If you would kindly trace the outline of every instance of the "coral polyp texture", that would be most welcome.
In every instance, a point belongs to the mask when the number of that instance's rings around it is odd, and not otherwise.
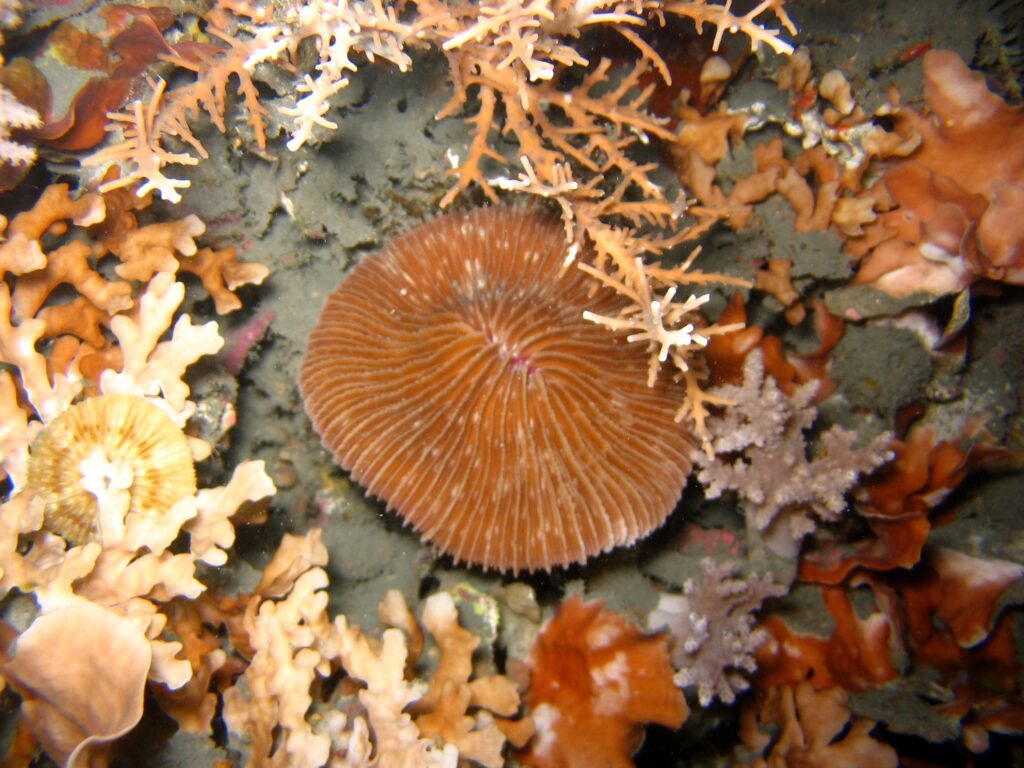
[[[148,0],[0,1],[0,768],[186,765],[198,768],[611,768],[726,765],[779,768],[1022,764],[1022,388],[1024,377],[1024,116],[1019,3],[1002,0],[849,3],[838,0]]]
[[[500,570],[537,570],[577,562],[616,546],[632,543],[661,524],[677,502],[689,471],[692,442],[686,426],[674,421],[685,395],[666,372],[649,384],[647,350],[584,319],[584,309],[614,316],[627,305],[616,292],[600,288],[567,261],[567,249],[560,221],[527,209],[496,207],[442,216],[401,236],[361,262],[328,299],[309,341],[299,380],[305,405],[325,445],[358,482],[384,500],[431,542],[457,560]]]
[[[105,507],[99,500],[126,495],[129,510],[145,515],[159,515],[168,511],[175,502],[196,492],[196,480],[191,449],[184,434],[161,409],[141,398],[131,395],[109,395],[89,399],[71,407],[44,428],[32,445],[27,485],[43,502],[45,526],[76,544],[102,536],[104,522],[99,512]]]

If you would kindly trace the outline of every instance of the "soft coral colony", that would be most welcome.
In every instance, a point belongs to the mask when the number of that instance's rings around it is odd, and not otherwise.
[[[899,105],[897,93],[868,115],[839,69],[815,79],[807,51],[793,52],[794,25],[782,1],[557,0],[216,2],[184,24],[162,6],[101,6],[99,35],[62,23],[52,50],[100,72],[56,115],[42,73],[25,59],[7,64],[0,82],[0,148],[13,189],[39,154],[80,152],[80,191],[55,183],[3,225],[0,297],[0,462],[8,482],[0,521],[6,640],[0,673],[21,707],[9,760],[26,766],[39,748],[64,765],[105,764],[150,706],[174,720],[180,732],[213,736],[219,757],[254,765],[503,766],[510,751],[532,766],[630,765],[648,723],[678,729],[693,713],[739,701],[737,763],[763,765],[895,765],[894,732],[984,753],[995,735],[1024,731],[1013,623],[1005,611],[1023,572],[1008,549],[958,547],[955,509],[940,506],[972,469],[1008,460],[975,418],[940,436],[932,426],[905,427],[917,403],[881,413],[870,435],[820,423],[817,405],[836,390],[852,397],[836,366],[847,322],[864,319],[836,290],[822,301],[782,258],[723,275],[694,269],[700,239],[717,226],[749,227],[756,204],[776,193],[794,209],[796,231],[836,229],[859,266],[856,280],[906,301],[909,286],[926,291],[898,331],[934,344],[929,356],[948,365],[964,319],[931,336],[929,301],[996,282],[1019,283],[1024,240],[1008,213],[1024,194],[1017,148],[1023,119],[948,52],[924,56],[926,112]],[[504,664],[492,644],[511,607],[466,585],[434,591],[415,612],[395,589],[382,598],[378,633],[329,614],[327,552],[318,529],[285,537],[253,588],[233,595],[218,587],[240,524],[259,524],[276,489],[261,461],[241,461],[219,487],[198,487],[197,472],[238,418],[229,400],[199,419],[190,381],[223,343],[216,320],[197,325],[185,310],[185,273],[195,274],[219,315],[233,312],[270,271],[202,241],[207,225],[195,214],[158,221],[151,201],[187,202],[191,168],[209,159],[212,129],[269,161],[277,151],[304,152],[308,163],[341,123],[331,101],[369,64],[404,74],[424,55],[444,58],[452,91],[436,119],[465,117],[466,145],[447,147],[447,176],[435,203],[456,208],[361,261],[330,299],[310,339],[299,382],[312,423],[342,468],[457,563],[516,574],[579,564],[650,535],[674,510],[692,468],[708,499],[724,495],[740,509],[738,530],[690,528],[674,547],[702,549],[698,567],[640,572],[654,610],[629,616],[575,596],[542,611],[526,589],[527,638]],[[774,59],[779,89],[793,92],[792,110],[729,110],[720,99],[748,54]],[[745,316],[744,289],[776,300],[786,324],[815,326],[819,349],[799,354]],[[759,142],[749,176],[719,178],[718,165],[745,134],[776,124],[803,143]],[[703,53],[682,72],[663,48],[664,34],[703,36]],[[866,693],[916,695],[923,725],[898,721]],[[709,322],[710,282],[734,288],[731,304]],[[832,617],[824,638],[799,621],[807,610]],[[0,23],[16,30],[20,5],[6,2]],[[491,616],[490,632],[462,626],[469,614]],[[969,147],[973,175],[945,158]],[[1010,142],[998,160],[984,129]],[[267,96],[283,75],[293,93]],[[460,210],[475,195],[493,206]]]

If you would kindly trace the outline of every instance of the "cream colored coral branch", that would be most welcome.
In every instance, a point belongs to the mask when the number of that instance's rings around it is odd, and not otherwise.
[[[10,290],[6,284],[0,283],[0,361],[13,365],[18,369],[22,386],[31,405],[44,421],[48,421],[64,410],[82,388],[79,379],[56,373],[51,383],[45,358],[35,346],[44,333],[46,324],[44,320],[29,317],[16,324],[12,323],[11,315],[12,311]]]
[[[167,177],[162,170],[168,165],[196,165],[200,160],[186,152],[180,153],[171,152],[161,147],[161,136],[155,125],[166,84],[162,79],[150,81],[152,94],[148,103],[144,106],[141,100],[133,101],[126,112],[108,113],[108,131],[123,130],[123,140],[82,159],[82,164],[100,166],[115,164],[122,168],[120,177],[103,183],[98,187],[101,192],[139,184],[136,193],[140,198],[152,191],[158,192],[163,199],[175,203],[182,200],[178,190],[188,188],[191,181]]]
[[[711,335],[732,332],[741,328],[743,324],[714,325],[698,329],[692,320],[700,307],[710,300],[710,294],[692,294],[684,301],[675,301],[677,286],[669,287],[661,298],[653,293],[641,258],[635,258],[632,285],[612,277],[589,265],[580,263],[579,268],[631,300],[635,305],[618,317],[610,317],[586,311],[582,314],[585,318],[614,330],[630,330],[635,332],[626,337],[629,342],[646,342],[651,350],[648,385],[653,386],[661,365],[670,359],[681,372],[690,371],[688,359],[692,352],[706,347]]]
[[[100,387],[105,394],[123,393],[142,394],[151,397],[162,396],[173,420],[181,426],[191,413],[187,403],[189,389],[182,377],[187,367],[204,355],[216,353],[224,342],[214,321],[194,327],[188,315],[182,315],[175,324],[171,339],[163,342],[158,341],[169,326],[184,296],[184,286],[169,273],[157,273],[139,300],[137,309],[132,314],[119,314],[111,319],[110,327],[120,344],[124,361],[121,371],[107,369],[101,374]]]

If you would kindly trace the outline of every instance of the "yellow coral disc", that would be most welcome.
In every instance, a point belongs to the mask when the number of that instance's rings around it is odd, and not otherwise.
[[[27,484],[45,503],[45,527],[76,544],[99,537],[97,494],[106,489],[130,494],[129,511],[152,515],[164,513],[178,500],[196,492],[195,471],[191,451],[186,437],[159,408],[143,399],[132,395],[108,395],[89,399],[73,406],[43,429],[32,445]]]

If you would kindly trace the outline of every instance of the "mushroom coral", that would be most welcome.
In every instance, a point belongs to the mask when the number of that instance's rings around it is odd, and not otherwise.
[[[72,406],[45,427],[33,443],[28,468],[28,487],[44,501],[46,527],[74,543],[103,538],[104,528],[121,528],[122,520],[105,521],[100,513],[118,505],[106,505],[100,502],[110,494],[125,494],[130,499],[128,508],[146,515],[159,515],[169,510],[174,503],[196,491],[195,472],[189,443],[184,434],[159,407],[133,395],[108,395],[88,399]]]
[[[493,207],[439,217],[405,234],[358,264],[329,298],[309,339],[299,384],[312,423],[339,464],[371,493],[383,499],[428,540],[457,560],[500,570],[535,570],[573,563],[645,536],[664,521],[678,500],[690,469],[691,436],[675,419],[686,393],[663,372],[648,386],[648,350],[583,318],[586,311],[613,317],[627,306],[626,299],[570,267],[560,221],[528,209]]]

